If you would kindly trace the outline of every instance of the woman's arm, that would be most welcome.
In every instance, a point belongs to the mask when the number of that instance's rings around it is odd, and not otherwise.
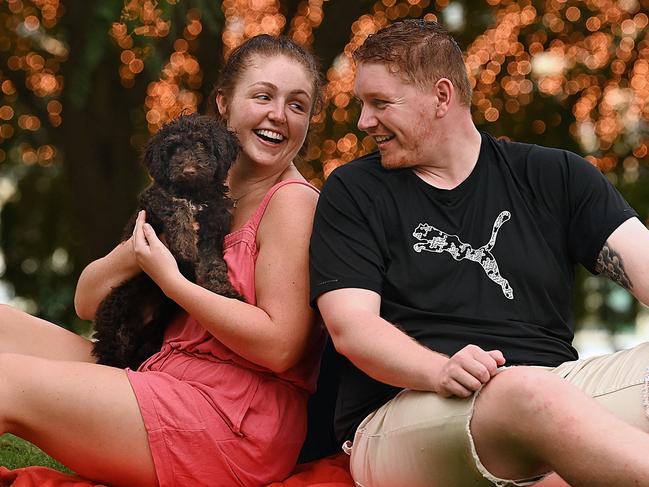
[[[268,206],[258,231],[259,252],[256,263],[255,280],[257,306],[215,294],[185,279],[180,273],[173,257],[141,215],[136,223],[135,240],[135,253],[139,264],[171,299],[180,305],[218,339],[242,357],[277,372],[285,371],[295,365],[302,357],[314,322],[314,314],[309,305],[308,248],[317,196],[313,190],[301,185],[287,185],[276,192]]]
[[[137,274],[141,269],[137,263],[133,249],[133,239],[132,237],[118,245],[107,255],[90,263],[82,272],[79,278],[75,292],[74,303],[77,314],[81,319],[92,320],[95,316],[98,307],[101,302],[113,288]]]

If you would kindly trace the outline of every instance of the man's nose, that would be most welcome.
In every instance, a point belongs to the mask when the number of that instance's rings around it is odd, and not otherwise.
[[[377,119],[365,105],[361,110],[361,112],[357,123],[357,127],[361,130],[367,132],[371,128],[377,125]]]

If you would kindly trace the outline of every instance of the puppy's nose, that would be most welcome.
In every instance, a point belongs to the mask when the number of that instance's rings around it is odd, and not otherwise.
[[[183,170],[183,174],[187,176],[193,176],[195,175],[197,171],[196,170],[193,166],[188,166],[190,167],[185,167]]]

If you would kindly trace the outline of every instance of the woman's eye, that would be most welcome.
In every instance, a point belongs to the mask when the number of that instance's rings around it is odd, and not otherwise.
[[[291,107],[299,111],[304,112],[305,110],[304,106],[300,103],[294,102],[290,104]]]
[[[270,100],[270,96],[266,94],[259,94],[255,96],[256,99],[264,101],[268,101]]]

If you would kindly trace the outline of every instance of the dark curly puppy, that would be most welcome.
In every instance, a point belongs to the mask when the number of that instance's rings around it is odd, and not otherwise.
[[[150,139],[144,151],[143,162],[154,181],[139,196],[139,209],[146,209],[146,218],[158,235],[163,235],[167,246],[176,259],[180,270],[185,277],[218,294],[240,299],[240,295],[232,288],[227,276],[227,268],[223,258],[223,237],[229,232],[231,200],[227,196],[227,189],[224,183],[228,170],[238,155],[239,147],[236,137],[221,123],[210,117],[197,115],[186,115],[168,123]],[[158,286],[144,273],[140,273],[112,290],[99,306],[95,319],[95,342],[93,352],[100,364],[137,369],[141,363],[161,348],[165,328],[179,307],[162,293]],[[137,211],[123,232],[122,242],[132,235]]]

